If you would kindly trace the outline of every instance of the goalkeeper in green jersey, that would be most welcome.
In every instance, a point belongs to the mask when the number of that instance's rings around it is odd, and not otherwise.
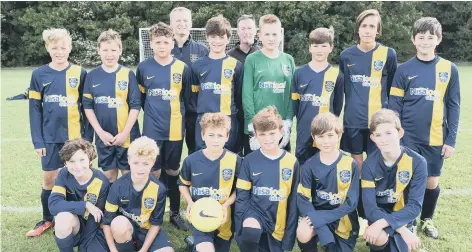
[[[291,85],[295,66],[293,57],[283,52],[279,51],[279,45],[282,38],[281,29],[281,23],[278,17],[272,14],[268,14],[261,17],[259,21],[259,39],[262,43],[262,49],[249,55],[246,59],[244,67],[243,94],[243,106],[245,121],[244,155],[246,155],[254,150],[258,149],[260,146],[255,137],[252,137],[254,133],[252,122],[254,115],[267,106],[272,105],[276,107],[283,119],[284,133],[282,140],[280,142],[280,147],[290,151],[290,136],[293,114],[291,101],[290,97]]]

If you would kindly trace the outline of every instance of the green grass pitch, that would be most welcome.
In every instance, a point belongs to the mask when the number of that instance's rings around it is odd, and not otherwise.
[[[15,252],[36,251],[58,251],[51,230],[41,237],[30,239],[25,238],[25,233],[41,218],[40,207],[40,193],[42,177],[40,162],[35,154],[30,138],[27,101],[17,101],[7,102],[6,98],[25,91],[29,84],[32,68],[1,69],[1,197],[1,251]],[[435,221],[440,233],[440,240],[432,240],[421,236],[422,248],[428,251],[472,251],[472,241],[470,237],[472,226],[472,173],[470,169],[472,165],[472,114],[472,99],[467,95],[472,95],[472,88],[469,84],[472,77],[472,66],[460,66],[459,70],[461,83],[462,103],[460,126],[457,143],[456,151],[451,159],[446,161],[440,183],[442,190],[435,217]],[[189,233],[182,233],[169,226],[167,213],[163,227],[177,251],[186,251],[183,239]],[[355,251],[368,251],[364,241],[359,239]],[[232,251],[238,251],[237,247],[233,241]],[[292,143],[295,143],[295,134],[292,134]],[[187,155],[185,150],[183,158]]]

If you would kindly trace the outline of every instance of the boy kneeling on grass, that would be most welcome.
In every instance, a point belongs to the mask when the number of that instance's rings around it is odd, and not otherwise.
[[[96,252],[109,251],[102,231],[99,227],[109,188],[109,182],[105,175],[100,171],[95,169],[91,169],[91,163],[96,157],[95,149],[91,143],[82,139],[74,139],[66,142],[59,154],[66,166],[60,171],[57,177],[50,198],[49,196],[48,205],[51,212],[55,217],[55,239],[58,247],[61,252],[72,252],[74,247],[78,246],[80,251],[98,251]]]
[[[413,223],[421,212],[427,177],[427,167],[426,160],[415,152],[399,143],[404,133],[400,120],[393,110],[383,109],[373,114],[370,125],[371,139],[377,146],[379,150],[371,154],[363,163],[361,187],[362,185],[362,197],[365,214],[369,224],[364,234],[364,238],[368,243],[371,249],[375,251],[408,251],[419,248],[420,244],[419,238],[413,231]]]
[[[354,159],[342,153],[338,147],[343,131],[342,125],[334,114],[328,112],[316,115],[311,124],[311,134],[320,152],[308,159],[302,167],[301,180],[298,189],[297,205],[302,217],[297,229],[297,237],[300,249],[304,252],[317,252],[317,240],[330,252],[343,251],[353,251],[359,231],[358,215],[356,209],[359,197],[359,173],[357,165]]]

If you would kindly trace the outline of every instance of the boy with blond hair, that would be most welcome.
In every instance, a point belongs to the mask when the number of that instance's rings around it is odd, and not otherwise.
[[[280,147],[290,151],[290,136],[293,114],[290,93],[295,65],[293,57],[290,55],[279,51],[279,46],[282,39],[281,23],[278,17],[272,14],[268,14],[261,17],[259,21],[259,39],[262,44],[262,49],[247,56],[244,66],[243,95],[242,99],[245,119],[245,130],[246,137],[244,145],[244,154],[246,155],[261,146],[255,141],[250,139],[254,134],[254,129],[252,119],[256,113],[270,105],[274,105],[279,112],[283,120],[283,138],[280,143]]]
[[[154,53],[153,57],[147,59],[139,64],[137,68],[137,78],[139,87],[142,93],[144,115],[143,124],[143,135],[155,140],[159,147],[160,153],[156,162],[153,166],[152,172],[155,177],[160,179],[166,186],[168,190],[168,196],[170,200],[170,222],[178,227],[182,224],[186,224],[181,218],[179,212],[180,200],[180,196],[177,183],[185,133],[185,116],[190,97],[192,81],[191,69],[183,62],[173,57],[171,53],[173,46],[173,38],[174,34],[170,26],[161,22],[149,28],[150,41],[150,45]]]
[[[98,39],[98,53],[101,57],[102,65],[92,70],[87,76],[84,89],[83,102],[85,110],[85,114],[96,132],[96,144],[98,155],[98,164],[112,184],[117,178],[119,169],[124,173],[129,170],[126,153],[131,141],[140,136],[139,127],[137,122],[137,118],[141,107],[141,96],[134,73],[130,69],[123,66],[118,63],[122,50],[122,44],[120,36],[117,32],[110,29],[101,33]]]
[[[332,27],[328,28],[318,28],[312,31],[309,36],[309,50],[312,56],[312,60],[295,71],[293,79],[292,88],[293,112],[297,119],[297,135],[295,155],[301,165],[308,159],[317,153],[320,149],[315,146],[310,130],[311,122],[315,116],[322,113],[331,112],[338,116],[340,115],[342,108],[344,96],[343,92],[344,88],[343,77],[339,70],[328,63],[328,56],[332,52],[334,40],[334,31]]]
[[[192,233],[196,251],[213,251],[224,252],[230,250],[231,240],[233,236],[234,226],[232,222],[232,206],[236,199],[235,184],[238,173],[243,159],[236,154],[225,149],[225,144],[229,138],[231,127],[231,119],[224,113],[219,112],[217,113],[205,113],[200,121],[202,131],[201,136],[206,145],[205,148],[192,154],[185,159],[180,173],[179,188],[183,196],[187,203],[187,217],[191,220],[190,212],[194,202],[203,197],[209,197],[214,199],[222,204],[224,211],[224,219],[217,231],[207,233],[201,232],[192,227]],[[189,187],[192,187],[191,192]]]
[[[255,136],[262,147],[245,157],[236,185],[237,195],[235,210],[235,217],[236,239],[242,252],[255,251],[269,251],[274,252],[291,251],[294,245],[298,216],[296,201],[299,176],[299,167],[298,162],[294,155],[279,147],[279,142],[284,133],[282,117],[278,113],[274,105],[261,110],[254,116],[253,121]]]
[[[143,136],[132,142],[128,150],[128,162],[130,167],[130,171],[118,179],[111,187],[106,202],[103,220],[103,229],[105,234],[106,240],[111,252],[128,252],[141,251],[174,252],[173,248],[166,234],[162,229],[162,225],[166,202],[166,188],[161,182],[150,173],[153,166],[159,153],[159,149],[155,141],[145,136]]]
[[[108,248],[102,231],[100,225],[110,184],[107,179],[101,171],[91,168],[92,162],[96,157],[96,153],[93,145],[88,141],[81,139],[68,140],[60,151],[61,158],[65,163],[65,168],[61,169],[56,179],[49,201],[49,207],[52,213],[55,217],[55,227],[54,234],[57,245],[61,252],[68,252],[73,251],[73,248],[78,246],[78,251],[88,251],[107,252]]]
[[[41,161],[43,172],[44,170],[41,197],[41,201],[43,213],[43,219],[35,225],[33,229],[26,233],[27,238],[38,236],[53,226],[53,217],[48,208],[48,200],[59,170],[64,164],[60,156],[59,152],[66,141],[83,137],[92,142],[93,132],[84,119],[81,101],[86,73],[85,68],[69,63],[68,58],[72,48],[72,40],[67,30],[51,28],[43,31],[43,37],[46,49],[51,58],[51,62],[34,70],[31,79],[29,93],[29,117],[32,141],[35,150]]]
[[[363,236],[373,251],[410,251],[419,248],[421,242],[413,230],[413,224],[420,213],[426,187],[427,173],[426,160],[416,152],[400,144],[400,140],[404,135],[404,131],[400,124],[400,120],[394,111],[386,109],[381,109],[373,114],[370,122],[371,138],[379,150],[375,151],[364,161],[361,179],[363,204],[365,211],[365,215],[369,225],[365,231]]]
[[[297,237],[299,246],[303,252],[317,252],[317,240],[330,252],[341,251],[353,251],[355,246],[359,227],[356,209],[359,197],[359,173],[356,162],[352,158],[347,156],[339,150],[338,145],[343,132],[342,125],[334,114],[329,112],[316,115],[311,124],[311,134],[320,151],[315,155],[306,161],[302,168],[302,173],[298,190],[297,206],[302,217],[297,229]]]
[[[241,94],[242,90],[243,70],[243,66],[241,62],[226,54],[226,46],[228,45],[231,35],[231,26],[228,20],[222,16],[217,16],[208,20],[205,28],[206,32],[206,37],[209,44],[210,50],[209,54],[201,58],[194,63],[192,67],[196,82],[192,88],[193,93],[198,97],[196,106],[198,115],[195,135],[196,151],[206,147],[202,138],[201,129],[198,122],[200,121],[204,113],[212,113],[221,112],[228,116],[231,120],[230,135],[225,147],[233,152],[238,152],[239,148],[237,142],[239,125],[237,114],[242,108]]]

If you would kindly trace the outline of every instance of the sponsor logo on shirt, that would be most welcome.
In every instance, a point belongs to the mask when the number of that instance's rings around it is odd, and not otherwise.
[[[77,98],[74,96],[53,95],[52,95],[45,95],[43,101],[46,103],[59,103],[59,106],[62,107],[72,107],[77,106]]]
[[[300,101],[303,102],[311,102],[313,107],[327,107],[329,104],[329,100],[327,97],[319,96],[315,94],[301,94],[300,97]]]
[[[254,195],[263,196],[269,196],[269,201],[282,201],[287,199],[288,194],[286,190],[284,189],[276,189],[272,187],[258,187],[254,186],[252,191]]]
[[[324,200],[328,200],[330,205],[336,205],[341,204],[344,202],[345,198],[343,194],[339,193],[327,192],[320,190],[316,190],[317,197]]]
[[[208,196],[211,198],[219,201],[220,200],[227,199],[228,197],[224,189],[220,189],[211,187],[193,187],[191,188],[192,192],[192,195],[195,196]]]
[[[221,84],[214,82],[205,82],[200,85],[201,91],[208,90],[213,90],[213,94],[221,95],[222,94],[229,94],[231,89],[229,85]]]
[[[158,88],[156,89],[149,89],[147,93],[147,96],[161,96],[162,98],[162,100],[173,100],[178,99],[178,94],[176,90],[174,89],[170,89]]]
[[[281,83],[277,83],[273,81],[265,81],[259,83],[259,88],[262,89],[272,89],[272,92],[275,93],[283,93],[285,92],[286,82]]]
[[[95,97],[94,100],[95,104],[107,104],[108,108],[118,108],[124,105],[124,102],[121,97],[116,97],[116,98],[108,96],[98,96],[100,97]]]
[[[375,87],[380,86],[380,83],[378,82],[374,82],[371,78],[370,76],[362,75],[350,75],[351,82],[356,83],[362,83],[362,86],[367,87]]]
[[[426,100],[432,101],[439,100],[440,98],[440,93],[439,91],[427,88],[410,88],[410,95],[415,96],[424,96]]]

